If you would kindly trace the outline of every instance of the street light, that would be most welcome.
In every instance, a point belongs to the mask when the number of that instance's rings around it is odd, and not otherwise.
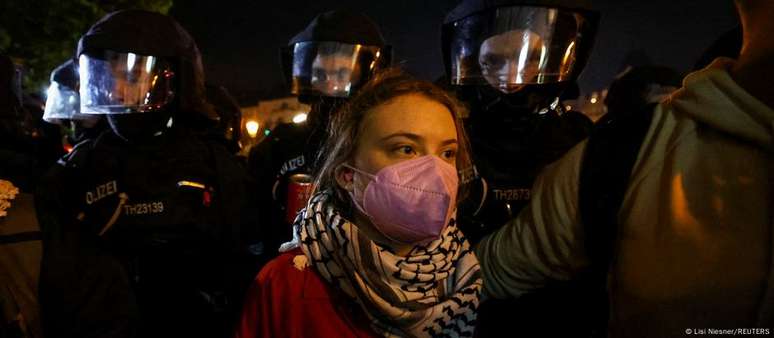
[[[257,136],[260,126],[258,122],[253,120],[250,120],[245,123],[245,127],[248,133],[248,134],[251,138],[255,138]]]
[[[305,122],[307,118],[307,114],[305,113],[300,113],[296,115],[292,119],[294,123],[299,124]]]

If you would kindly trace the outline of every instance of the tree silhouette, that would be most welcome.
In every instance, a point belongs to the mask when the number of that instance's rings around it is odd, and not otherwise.
[[[78,40],[94,22],[106,14],[119,9],[143,9],[166,14],[173,5],[174,0],[36,0],[0,0],[0,49],[12,58],[14,62],[21,65],[24,71],[24,85],[27,91],[36,91],[47,85],[49,74],[55,67],[74,55]]]

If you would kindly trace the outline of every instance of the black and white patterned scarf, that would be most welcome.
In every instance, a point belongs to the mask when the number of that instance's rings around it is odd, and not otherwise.
[[[282,246],[281,252],[298,247],[302,249],[309,262],[323,278],[359,303],[371,321],[371,327],[378,333],[388,337],[473,337],[474,328],[482,283],[479,264],[468,242],[452,221],[440,238],[422,246],[415,246],[406,257],[394,254],[391,250],[374,242],[357,229],[356,225],[342,217],[331,201],[333,196],[328,192],[321,192],[312,197],[307,208],[301,211],[294,224],[295,240]]]

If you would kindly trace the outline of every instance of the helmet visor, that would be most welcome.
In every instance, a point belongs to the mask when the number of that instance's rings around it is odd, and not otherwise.
[[[85,114],[115,114],[138,113],[161,110],[172,101],[175,95],[173,83],[175,74],[169,61],[156,57],[140,55],[132,53],[123,53],[107,51],[99,56],[84,54],[79,57],[79,61],[81,112]]]
[[[381,47],[333,42],[322,42],[310,41],[296,43],[288,49],[288,57],[292,59],[291,64],[292,94],[307,94],[331,97],[349,97],[355,89],[363,85],[374,71],[379,68],[384,61],[384,54]]]
[[[488,84],[506,93],[513,92],[528,84],[545,84],[572,80],[576,64],[579,43],[586,43],[582,33],[588,25],[588,20],[581,12],[545,7],[519,6],[497,8],[464,18],[451,24],[451,84],[462,85],[471,84],[475,85]]]
[[[74,90],[67,87],[63,86],[56,82],[52,82],[47,91],[47,95],[43,117],[43,120],[49,123],[60,124],[67,120],[71,120],[75,116],[79,115],[80,101],[79,94]]]

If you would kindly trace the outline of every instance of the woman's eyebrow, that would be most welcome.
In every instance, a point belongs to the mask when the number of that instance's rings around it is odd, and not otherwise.
[[[454,139],[449,139],[444,141],[439,145],[444,146],[454,144],[458,144],[458,140]]]
[[[424,138],[421,136],[417,134],[406,132],[398,132],[396,133],[390,134],[380,139],[383,142],[396,137],[404,137],[412,140],[416,142],[422,141]]]

